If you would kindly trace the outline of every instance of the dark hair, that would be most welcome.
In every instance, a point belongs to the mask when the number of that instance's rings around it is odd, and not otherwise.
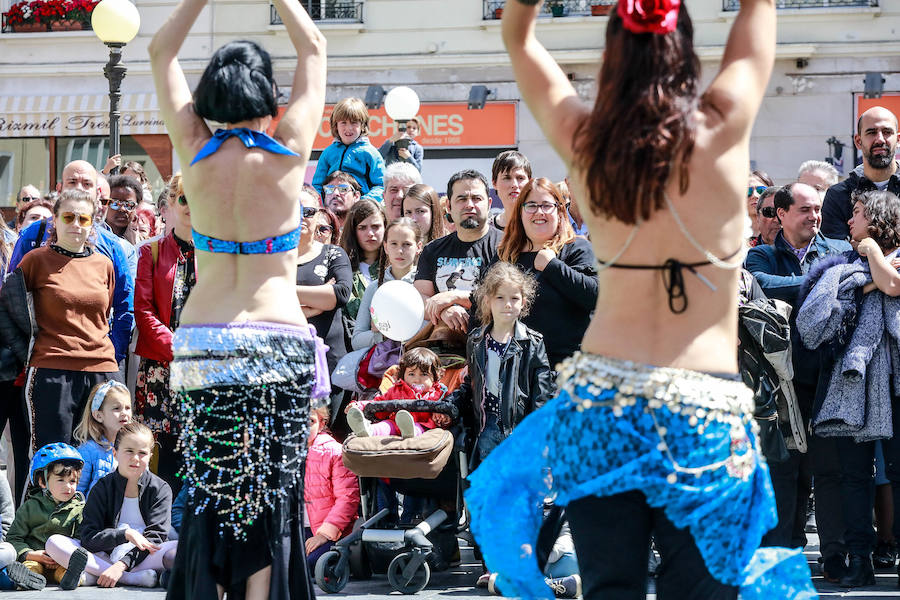
[[[775,192],[773,201],[776,211],[780,208],[788,211],[795,201],[793,191],[793,186],[798,182],[792,182],[781,187]]]
[[[480,180],[484,186],[485,192],[489,193],[490,187],[484,175],[478,171],[473,169],[466,169],[457,172],[452,175],[448,181],[447,188],[448,203],[452,198],[452,190],[455,183],[462,180]]]
[[[423,347],[416,347],[405,351],[401,356],[399,363],[399,372],[398,376],[401,381],[404,378],[407,370],[413,367],[417,368],[421,371],[430,374],[437,383],[443,375],[444,370],[441,364],[439,356],[431,350]]]
[[[353,204],[349,210],[346,216],[341,236],[340,245],[345,251],[350,259],[352,271],[355,273],[359,268],[359,264],[363,256],[363,251],[359,244],[355,229],[361,222],[375,214],[380,215],[382,222],[386,223],[385,213],[380,205],[371,200],[363,198]]]
[[[119,172],[126,170],[131,170],[136,174],[138,179],[142,185],[149,184],[144,167],[139,163],[135,161],[126,161],[122,166]]]
[[[389,231],[397,226],[408,227],[413,233],[416,241],[420,243],[424,243],[425,237],[417,223],[412,219],[408,217],[399,217],[385,227],[383,242],[379,254],[379,267],[378,284],[384,283],[384,274],[389,265],[389,260],[386,254],[384,247],[387,241]]]
[[[504,173],[510,171],[520,168],[524,169],[529,179],[532,177],[532,168],[530,163],[526,156],[517,151],[511,150],[503,152],[497,156],[492,165],[492,181],[496,182],[499,176]]]
[[[80,477],[83,467],[83,463],[73,459],[64,459],[50,463],[46,468],[35,470],[35,474],[38,485],[48,485],[47,481],[44,477],[45,473],[51,475],[57,475],[63,477],[68,477],[74,474]]]
[[[614,218],[626,224],[649,219],[652,212],[664,206],[665,188],[676,165],[678,188],[684,194],[689,186],[689,164],[695,141],[694,113],[699,106],[698,91],[701,65],[693,46],[693,25],[683,3],[680,8],[676,30],[664,35],[650,33],[634,34],[627,30],[616,10],[611,11],[606,32],[605,56],[599,73],[597,98],[591,115],[578,126],[573,144],[576,165],[583,171],[593,213]]]
[[[141,435],[146,436],[150,439],[151,447],[155,440],[155,438],[151,429],[142,423],[137,421],[132,420],[121,427],[118,432],[115,439],[114,446],[117,450],[118,449],[123,439],[129,435]]]
[[[195,113],[201,117],[221,123],[234,123],[266,116],[277,117],[277,87],[274,80],[270,56],[268,52],[255,42],[243,40],[228,43],[216,50],[202,75],[193,95]]]
[[[851,199],[854,204],[858,202],[862,203],[865,216],[870,222],[868,229],[868,234],[878,245],[881,249],[886,251],[900,247],[900,198],[891,192],[875,190],[853,194]]]
[[[336,170],[327,175],[323,184],[329,184],[335,181],[343,182],[352,186],[357,193],[362,193],[362,189],[358,181],[350,174],[340,170]]]
[[[109,179],[110,190],[122,188],[130,189],[134,192],[136,204],[142,202],[143,196],[143,189],[138,179],[130,176],[120,175],[113,175]]]
[[[329,224],[332,228],[331,239],[330,237],[329,243],[333,245],[338,245],[341,231],[336,215],[331,210],[326,207],[320,207],[316,210],[318,214],[324,215]]]
[[[524,205],[532,191],[538,189],[550,194],[556,204],[556,211],[558,222],[557,229],[553,237],[542,247],[551,249],[557,254],[567,244],[575,240],[575,233],[569,221],[565,200],[559,190],[553,182],[546,178],[531,179],[521,190],[508,221],[502,240],[498,247],[498,255],[501,260],[515,263],[522,252],[537,251],[543,249],[531,247],[522,222],[522,213]]]
[[[39,199],[30,201],[23,205],[16,216],[16,222],[17,228],[21,226],[25,219],[28,211],[36,207],[44,207],[53,213],[54,203],[44,197]]]
[[[774,181],[770,178],[768,174],[763,171],[759,170],[753,170],[750,174],[750,176],[759,179],[762,183],[768,187],[775,186]]]
[[[432,221],[430,230],[425,233],[425,243],[444,236],[445,232],[443,215],[444,209],[436,192],[432,187],[426,184],[417,184],[408,189],[403,200],[404,205],[407,198],[411,198],[429,206],[431,211],[431,217]],[[405,212],[405,205],[403,209]]]

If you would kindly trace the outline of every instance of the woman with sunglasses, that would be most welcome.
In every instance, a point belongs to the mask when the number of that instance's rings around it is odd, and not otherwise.
[[[774,186],[772,179],[763,171],[755,170],[750,173],[747,191],[747,213],[750,220],[750,224],[752,231],[752,237],[756,236],[760,233],[758,229],[757,220],[757,206],[759,198],[768,187]]]
[[[552,368],[579,349],[598,295],[596,260],[589,241],[576,236],[568,218],[565,201],[556,185],[545,177],[528,181],[515,199],[498,251],[498,259],[516,264],[523,270],[534,275],[537,281],[537,292],[532,308],[522,321],[526,326],[543,334],[549,363]],[[566,327],[559,327],[560,314],[566,316]]]
[[[156,473],[172,487],[173,495],[177,495],[182,481],[175,476],[182,463],[175,447],[179,431],[176,405],[169,386],[170,364],[173,359],[172,340],[175,329],[179,326],[183,307],[196,281],[194,249],[191,233],[191,212],[184,192],[182,174],[178,171],[167,183],[167,217],[175,225],[172,231],[160,239],[151,241],[140,246],[135,287],[134,311],[138,336],[134,353],[140,357],[135,388],[134,417],[145,424],[153,431],[158,444],[159,458]]]
[[[605,57],[598,71],[596,103],[586,104],[536,34],[542,0],[508,0],[502,14],[502,33],[521,95],[567,168],[598,261],[599,293],[580,351],[560,365],[559,395],[525,419],[470,476],[466,497],[472,532],[503,596],[550,597],[551,593],[540,574],[537,547],[541,527],[540,508],[547,497],[565,509],[576,550],[585,598],[645,599],[647,592],[647,559],[652,535],[663,559],[655,585],[659,600],[736,599],[743,585],[748,598],[815,598],[808,565],[800,549],[759,548],[762,537],[777,521],[769,472],[758,453],[751,392],[738,377],[736,297],[746,238],[746,183],[750,134],[774,63],[776,16],[774,0],[741,0],[718,71],[703,90],[691,19],[681,0],[620,0],[606,23]]]
[[[53,208],[53,227],[48,244],[26,254],[11,278],[21,276],[25,291],[31,292],[37,329],[29,358],[25,391],[26,408],[31,416],[31,439],[34,449],[55,442],[71,443],[73,426],[82,413],[92,386],[113,379],[121,381],[113,345],[109,335],[109,321],[115,280],[112,264],[105,256],[95,251],[91,241],[95,208],[93,194],[81,190],[71,189],[63,191]],[[3,287],[4,293],[20,288],[8,278]]]
[[[341,231],[338,222],[337,218],[332,211],[327,208],[319,207],[317,210],[317,220],[314,239],[323,244],[339,245]]]

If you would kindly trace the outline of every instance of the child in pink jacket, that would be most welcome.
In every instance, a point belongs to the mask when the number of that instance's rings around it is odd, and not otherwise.
[[[358,513],[360,501],[360,492],[357,477],[342,464],[342,446],[327,431],[329,416],[327,407],[312,410],[308,454],[306,463],[304,496],[305,506],[304,522],[307,563],[310,573],[314,573],[315,564],[319,557],[331,548],[335,542],[351,532]]]

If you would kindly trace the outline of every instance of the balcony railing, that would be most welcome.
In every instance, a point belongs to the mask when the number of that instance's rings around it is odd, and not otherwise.
[[[542,9],[542,16],[553,17],[580,16],[605,16],[616,6],[616,0],[555,0],[545,2]],[[483,0],[483,20],[500,19],[505,0]]]
[[[300,0],[313,20],[318,21],[353,23],[363,23],[363,1],[318,0]],[[274,6],[270,4],[270,24],[279,26],[283,23]]]
[[[776,8],[783,9],[826,8],[851,7],[879,7],[879,0],[776,0]],[[740,0],[723,0],[723,11],[738,11],[740,8]]]

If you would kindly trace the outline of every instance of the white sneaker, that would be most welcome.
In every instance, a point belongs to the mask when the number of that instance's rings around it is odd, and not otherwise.
[[[80,586],[96,586],[97,584],[98,577],[86,572],[81,575]]]
[[[414,420],[411,414],[405,410],[399,410],[395,416],[395,422],[403,439],[410,438],[415,436]]]
[[[371,435],[371,426],[360,409],[355,406],[351,406],[347,414],[347,422],[352,432],[359,437],[367,437]]]
[[[128,585],[136,587],[140,587],[153,588],[157,587],[158,581],[158,576],[156,571],[151,569],[146,569],[130,573],[132,576],[129,580]]]

